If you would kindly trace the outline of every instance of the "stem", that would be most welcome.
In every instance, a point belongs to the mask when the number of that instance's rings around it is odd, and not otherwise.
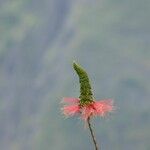
[[[87,121],[88,125],[92,138],[95,148],[95,150],[98,150],[98,148],[95,136],[94,137],[94,133],[90,122],[90,116]]]

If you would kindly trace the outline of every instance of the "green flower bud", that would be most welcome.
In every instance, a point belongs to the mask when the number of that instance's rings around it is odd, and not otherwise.
[[[80,97],[79,95],[80,101],[80,105],[83,106],[89,104],[93,102],[93,95],[91,89],[91,87],[88,75],[86,72],[81,66],[74,62],[73,65],[74,70],[75,70],[79,77],[80,87]]]

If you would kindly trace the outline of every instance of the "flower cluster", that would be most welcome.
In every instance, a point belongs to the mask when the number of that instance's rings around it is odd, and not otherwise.
[[[95,150],[98,150],[98,146],[94,134],[93,130],[91,126],[90,119],[92,117],[98,116],[103,117],[107,115],[108,113],[113,111],[114,109],[113,101],[110,99],[106,99],[98,101],[95,101],[93,97],[92,89],[88,75],[84,69],[81,66],[74,62],[73,65],[74,70],[75,70],[79,78],[80,88],[80,94],[79,98],[64,98],[62,102],[66,104],[62,107],[62,111],[65,116],[68,117],[76,115],[80,115],[81,117],[88,125],[91,135],[95,148]]]
[[[82,106],[81,104],[80,106],[80,99],[76,98],[65,98],[63,99],[63,103],[68,104],[64,106],[63,106],[62,110],[65,116],[70,117],[68,116],[80,115],[83,120],[87,121],[88,118],[92,116],[99,116],[103,117],[114,110],[113,101],[110,99],[103,100],[97,101],[92,101],[89,103]]]

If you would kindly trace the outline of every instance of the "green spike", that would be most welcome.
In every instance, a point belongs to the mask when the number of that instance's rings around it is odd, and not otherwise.
[[[93,95],[91,89],[91,87],[88,75],[84,69],[79,65],[77,63],[73,62],[73,67],[76,72],[77,73],[79,77],[80,87],[80,97],[79,95],[80,101],[80,105],[83,106],[87,104],[91,104],[89,103],[93,102]]]

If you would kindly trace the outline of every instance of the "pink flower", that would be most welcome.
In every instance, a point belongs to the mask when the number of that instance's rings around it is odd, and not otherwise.
[[[78,114],[80,112],[80,108],[78,104],[79,102],[79,100],[75,98],[63,98],[63,102],[62,100],[63,103],[68,103],[69,105],[63,107],[62,109],[65,116],[72,116]]]
[[[113,101],[110,99],[103,100],[99,101],[94,101],[89,104],[83,105],[85,106],[80,106],[79,99],[75,98],[65,98],[64,97],[63,102],[68,104],[69,105],[65,105],[62,109],[64,115],[68,117],[71,116],[77,115],[81,115],[81,118],[86,121],[87,121],[88,118],[92,116],[99,116],[103,117],[107,115],[108,113],[113,111],[114,110]]]

